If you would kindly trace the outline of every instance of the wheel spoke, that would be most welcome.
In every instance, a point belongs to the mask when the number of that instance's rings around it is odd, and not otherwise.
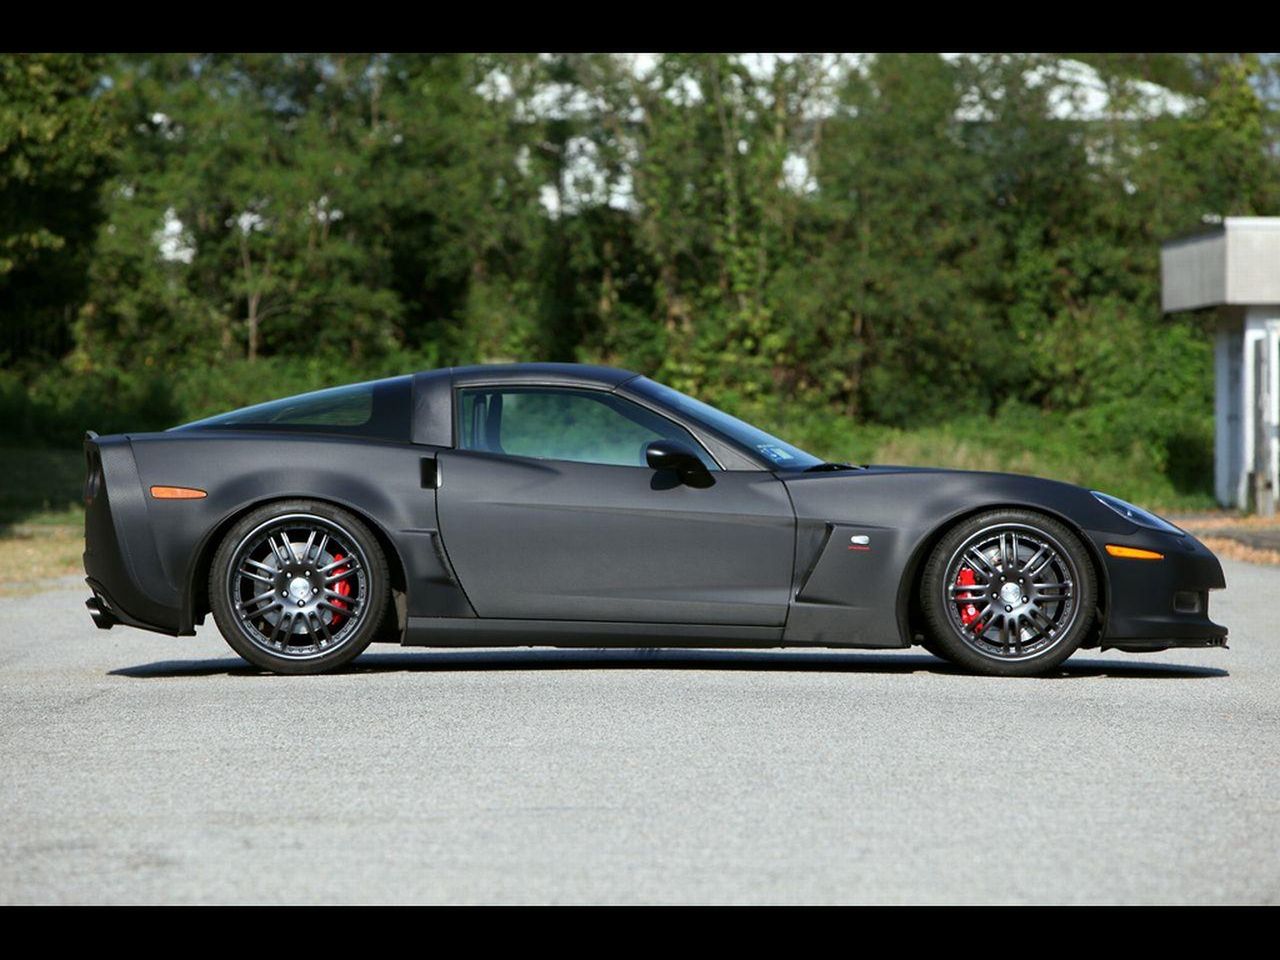
[[[995,570],[991,563],[984,554],[975,547],[972,547],[964,554],[964,558],[975,571],[975,573],[984,576],[989,580],[995,575]]]
[[[325,643],[333,643],[333,638],[329,626],[325,621],[324,618],[317,613],[316,620],[318,628],[324,639]]]
[[[326,597],[317,602],[317,607],[323,607],[332,611],[337,614],[347,617],[352,617],[358,614],[362,606],[358,603],[352,603],[350,598],[339,595],[333,595],[341,597],[341,601],[342,605]]]
[[[342,575],[345,576],[361,568],[359,563],[352,555],[344,555],[341,559],[332,561],[317,570],[322,574],[326,574],[340,567],[349,567],[348,571]]]
[[[1034,607],[1027,610],[1027,620],[1036,631],[1036,639],[1050,637],[1054,628],[1054,623],[1039,609]]]
[[[338,573],[325,576],[324,581],[325,585],[336,583],[351,577],[358,573],[358,567],[342,571]]]
[[[1036,584],[1035,587],[1038,598],[1046,600],[1059,600],[1072,598],[1073,589],[1070,580],[1054,584]]]
[[[971,626],[975,628],[974,632],[977,633],[985,632],[985,629],[990,625],[987,619],[988,615],[992,613],[994,606],[992,603],[988,602],[979,612],[971,622]]]
[[[287,638],[292,627],[293,619],[293,615],[284,610],[273,626],[271,633],[268,639],[269,643],[273,644],[280,643],[287,647]]]
[[[242,567],[238,571],[238,575],[252,580],[269,584],[274,584],[274,578],[266,576]]]
[[[306,629],[314,644],[317,648],[324,645],[312,622],[312,614],[306,614],[303,618]]]
[[[256,616],[272,606],[275,602],[275,590],[268,590],[245,601],[242,606],[242,610],[246,616]]]
[[[1054,552],[1050,546],[1043,543],[1036,552],[1022,567],[1022,575],[1032,579],[1054,560]]]
[[[275,534],[268,536],[267,542],[271,549],[273,554],[281,566],[283,568],[292,564],[295,559],[292,555],[292,552],[277,542]],[[285,534],[281,533],[282,540]]]

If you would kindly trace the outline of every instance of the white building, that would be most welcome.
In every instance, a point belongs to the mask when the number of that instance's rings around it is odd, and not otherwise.
[[[1280,483],[1280,217],[1228,218],[1213,229],[1166,242],[1161,251],[1162,309],[1166,312],[1212,308],[1218,313],[1215,341],[1215,494],[1223,506],[1254,507],[1259,513],[1274,514]]]

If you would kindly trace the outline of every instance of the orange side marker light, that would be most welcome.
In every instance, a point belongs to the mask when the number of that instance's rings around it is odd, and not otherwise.
[[[199,499],[204,498],[208,495],[204,490],[193,488],[169,486],[150,486],[150,492],[153,498],[158,499]]]
[[[1106,548],[1107,553],[1118,558],[1134,559],[1157,560],[1163,559],[1163,554],[1154,551],[1131,547],[1108,544]]]

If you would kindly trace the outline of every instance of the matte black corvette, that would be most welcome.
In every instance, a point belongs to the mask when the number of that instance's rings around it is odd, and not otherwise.
[[[1225,644],[1227,629],[1207,618],[1208,591],[1225,586],[1221,565],[1200,542],[1160,518],[1111,497],[1060,482],[1006,474],[828,463],[698,401],[627,371],[565,363],[443,369],[327,390],[262,404],[157,433],[86,437],[86,568],[92,617],[104,629],[117,623],[188,636],[210,611],[229,644],[251,663],[282,673],[316,673],[349,662],[373,640],[432,646],[530,645],[908,647],[914,642],[975,672],[1011,675],[1045,672],[1083,646],[1139,651]]]

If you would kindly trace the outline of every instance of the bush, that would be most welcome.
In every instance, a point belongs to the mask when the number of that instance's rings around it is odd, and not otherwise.
[[[0,371],[0,444],[39,447],[75,447],[90,428],[101,434],[157,430],[262,401],[336,385],[429,369],[435,364],[435,356],[401,352],[361,366],[317,358],[271,357],[251,363],[241,360],[180,370],[99,368],[77,373],[65,364],[25,377],[15,371]]]

